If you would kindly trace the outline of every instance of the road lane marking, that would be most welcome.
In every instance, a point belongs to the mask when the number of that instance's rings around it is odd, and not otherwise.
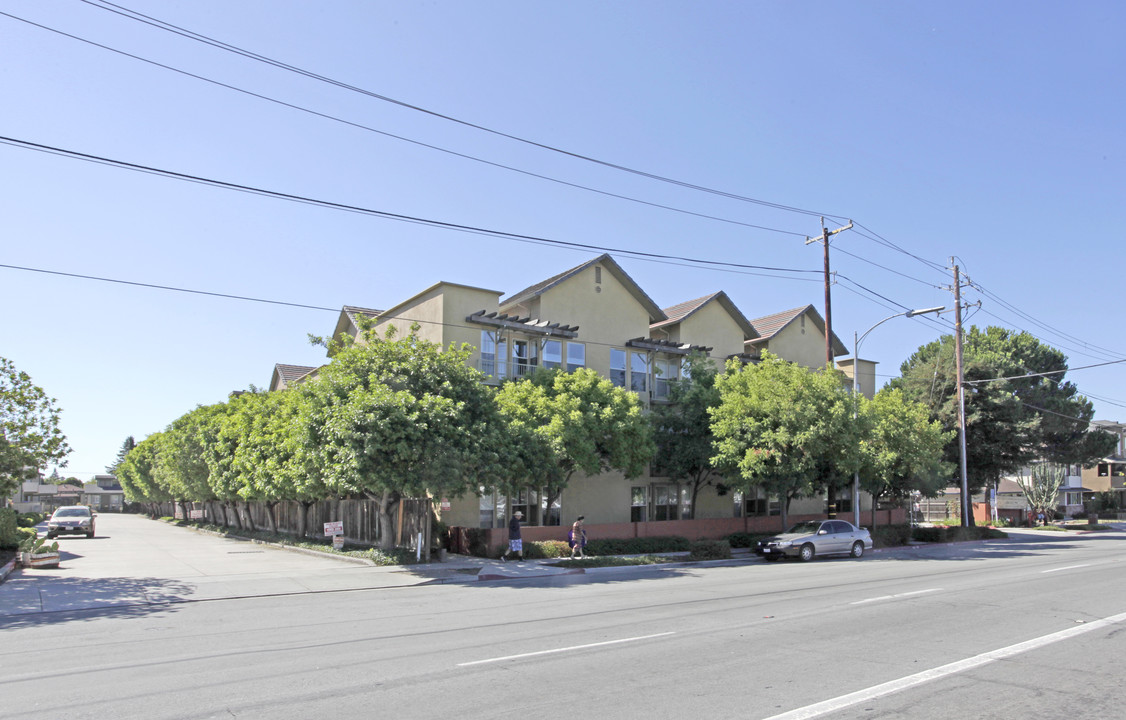
[[[1041,571],[1041,574],[1056,572],[1066,570],[1077,569],[1087,567],[1091,564],[1081,564],[1079,565],[1069,566],[1057,568],[1046,570]]]
[[[764,719],[769,720],[806,720],[895,693],[935,680],[972,669],[1116,624],[1126,622],[1126,612],[1112,616],[1088,622],[1060,631],[975,656],[878,685]]]
[[[601,642],[520,654],[474,661],[457,664],[460,667],[476,665],[530,657],[578,650],[657,638],[675,634],[675,631],[656,634]]]
[[[932,588],[891,595],[880,596],[852,602],[850,605],[857,605],[886,600],[903,598],[912,596],[941,591],[941,588]]]

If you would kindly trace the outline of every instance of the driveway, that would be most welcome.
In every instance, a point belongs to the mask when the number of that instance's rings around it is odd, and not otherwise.
[[[97,536],[92,539],[71,536],[59,538],[61,561],[59,568],[16,570],[0,587],[0,616],[130,605],[181,602],[418,584],[418,578],[320,555],[313,555],[207,534],[134,515],[102,513],[97,518]]]

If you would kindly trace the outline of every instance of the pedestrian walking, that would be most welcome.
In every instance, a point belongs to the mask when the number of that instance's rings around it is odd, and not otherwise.
[[[577,550],[579,559],[583,557],[586,543],[586,534],[584,526],[585,516],[579,516],[573,525],[568,538],[571,549],[571,559],[575,559]]]
[[[509,546],[507,552],[501,556],[502,562],[507,562],[509,553],[515,553],[518,561],[522,562],[524,558],[522,550],[521,525],[523,514],[521,511],[515,511],[508,525]]]

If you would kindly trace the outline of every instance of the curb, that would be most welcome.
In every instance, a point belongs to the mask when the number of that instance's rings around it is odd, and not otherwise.
[[[6,564],[3,568],[0,568],[0,583],[1,585],[14,570],[18,558],[14,558]]]

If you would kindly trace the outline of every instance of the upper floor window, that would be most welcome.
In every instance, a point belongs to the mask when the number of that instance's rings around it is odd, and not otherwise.
[[[493,331],[481,330],[481,357],[479,370],[486,375],[498,378],[506,378],[506,356],[507,348],[506,341]]]
[[[562,342],[558,340],[546,340],[543,342],[542,353],[543,366],[547,368],[562,368]]]
[[[615,386],[622,387],[626,387],[626,351],[613,348],[610,351],[610,377],[611,381]]]
[[[583,343],[567,342],[567,371],[571,372],[585,367],[585,346]]]
[[[649,360],[647,354],[643,352],[633,351],[630,358],[630,389],[635,392],[643,393],[647,392],[648,370]]]
[[[531,374],[538,364],[537,349],[537,342],[526,340],[512,340],[512,353],[513,375],[517,378],[521,378]]]
[[[654,361],[654,396],[658,398],[669,398],[671,387],[680,379],[681,367],[679,358],[664,359],[659,358]]]

